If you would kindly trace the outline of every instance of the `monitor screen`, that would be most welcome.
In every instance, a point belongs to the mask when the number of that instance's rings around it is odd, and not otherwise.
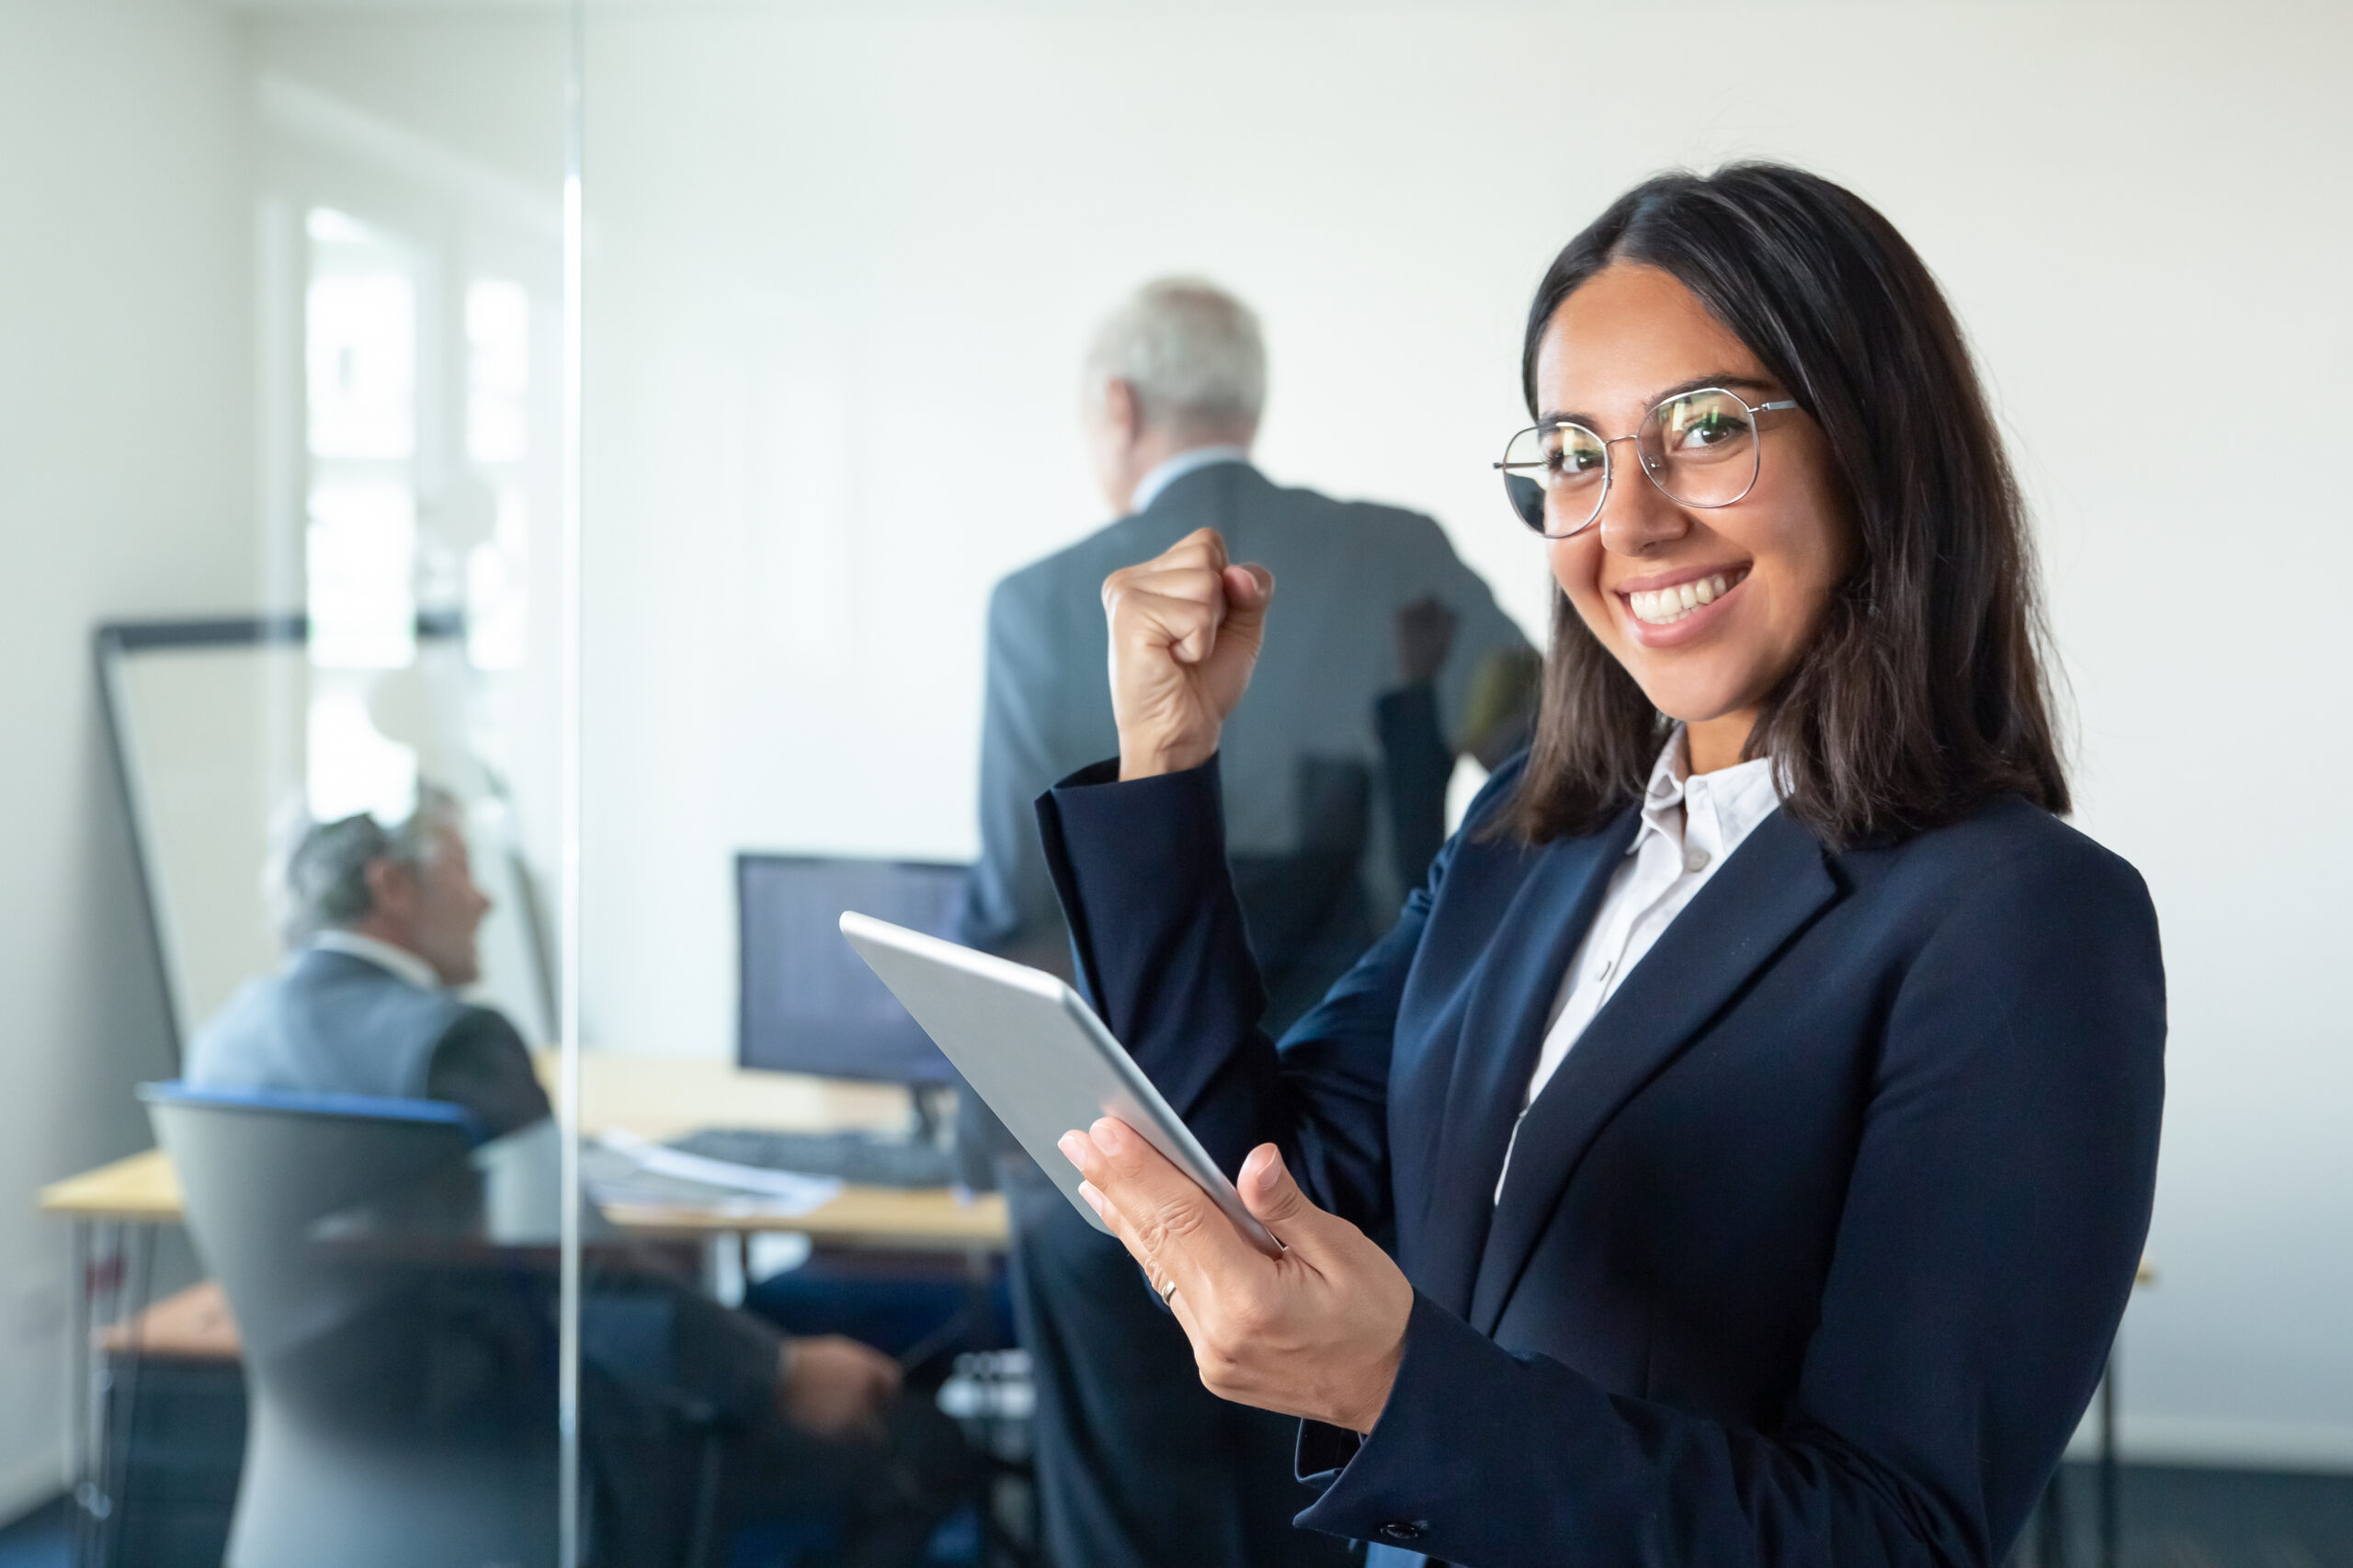
[[[967,868],[962,865],[746,853],[737,858],[741,964],[738,1061],[745,1067],[914,1084],[958,1082],[945,1057],[838,933],[839,915],[850,910],[954,940]]]

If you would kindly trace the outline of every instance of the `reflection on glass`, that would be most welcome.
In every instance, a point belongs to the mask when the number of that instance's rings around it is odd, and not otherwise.
[[[414,658],[415,603],[411,571],[416,546],[414,494],[404,484],[374,479],[355,483],[323,483],[312,492],[306,542],[306,608],[311,618],[312,657],[323,668],[399,668]]]
[[[232,233],[252,233],[255,267],[219,308],[258,300],[259,532],[202,574],[204,599],[113,628],[100,640],[108,699],[185,1082],[119,1106],[161,1138],[137,1169],[160,1203],[142,1223],[190,1235],[180,1261],[79,1212],[75,1307],[126,1321],[82,1367],[71,1476],[81,1562],[365,1568],[554,1561],[557,1516],[553,1128],[541,1121],[535,1145],[483,1146],[545,1112],[532,1049],[551,1038],[550,950],[537,887],[555,838],[557,686],[546,600],[557,556],[530,536],[557,517],[557,181],[539,153],[559,122],[562,36],[550,25],[458,5],[412,16],[267,10],[238,18],[223,68],[248,74],[222,100],[255,108],[251,159],[203,189]],[[153,1464],[159,1430],[204,1471],[200,1485]],[[210,1404],[188,1406],[190,1369],[202,1362]]]
[[[322,208],[309,216],[313,274],[306,307],[306,362],[309,373],[310,449],[315,458],[358,460],[405,460],[415,447],[415,288],[399,251],[348,217]]]
[[[529,654],[530,503],[525,460],[530,456],[531,371],[530,297],[522,284],[498,279],[479,279],[468,288],[465,327],[469,347],[467,450],[483,482],[495,491],[488,537],[472,547],[465,559],[464,603],[467,614],[469,659],[480,670],[508,670],[522,665]]]
[[[417,339],[416,290],[409,258],[390,240],[340,211],[322,206],[307,216],[309,278],[303,316],[308,448],[312,477],[306,544],[306,608],[311,618],[313,658],[323,668],[398,668],[414,658],[415,504],[412,462],[416,448]]]
[[[406,819],[418,786],[416,751],[383,736],[369,720],[364,691],[340,683],[332,687],[322,681],[315,688],[309,712],[306,799],[310,818],[326,823],[363,812],[389,823]]]
[[[475,548],[467,558],[468,653],[472,665],[482,670],[509,670],[520,666],[528,657],[529,640],[529,509],[528,494],[519,488],[507,488],[498,493],[496,518],[491,539]]]
[[[511,463],[524,459],[529,448],[529,299],[520,284],[486,278],[472,284],[466,300],[466,331],[470,349],[468,454],[479,463]]]

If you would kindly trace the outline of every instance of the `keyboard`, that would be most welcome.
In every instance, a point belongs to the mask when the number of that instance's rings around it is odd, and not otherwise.
[[[907,1138],[859,1132],[806,1133],[757,1129],[702,1129],[670,1142],[669,1146],[686,1153],[773,1170],[837,1177],[851,1184],[904,1188],[938,1187],[950,1185],[955,1177],[949,1150]]]

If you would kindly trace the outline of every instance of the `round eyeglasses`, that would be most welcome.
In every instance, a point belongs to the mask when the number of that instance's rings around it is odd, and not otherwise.
[[[1611,447],[1621,441],[1634,440],[1643,471],[1663,494],[1680,505],[1701,508],[1722,507],[1740,501],[1752,490],[1759,471],[1758,416],[1798,407],[1792,399],[1752,404],[1726,388],[1709,387],[1670,395],[1651,407],[1632,436],[1607,439],[1576,421],[1555,419],[1523,429],[1511,437],[1503,460],[1495,463],[1514,511],[1529,528],[1548,538],[1569,538],[1589,526],[1600,514],[1612,476]]]

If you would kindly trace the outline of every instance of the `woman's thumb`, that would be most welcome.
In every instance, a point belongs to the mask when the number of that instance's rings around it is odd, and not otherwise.
[[[1254,625],[1264,616],[1274,589],[1274,576],[1267,567],[1254,563],[1228,564],[1221,574],[1229,624],[1238,619]]]
[[[1328,1218],[1306,1196],[1290,1174],[1278,1148],[1270,1143],[1258,1146],[1245,1159],[1236,1186],[1247,1210],[1290,1247],[1299,1250],[1305,1242],[1307,1254],[1315,1251],[1313,1243],[1319,1222]]]

